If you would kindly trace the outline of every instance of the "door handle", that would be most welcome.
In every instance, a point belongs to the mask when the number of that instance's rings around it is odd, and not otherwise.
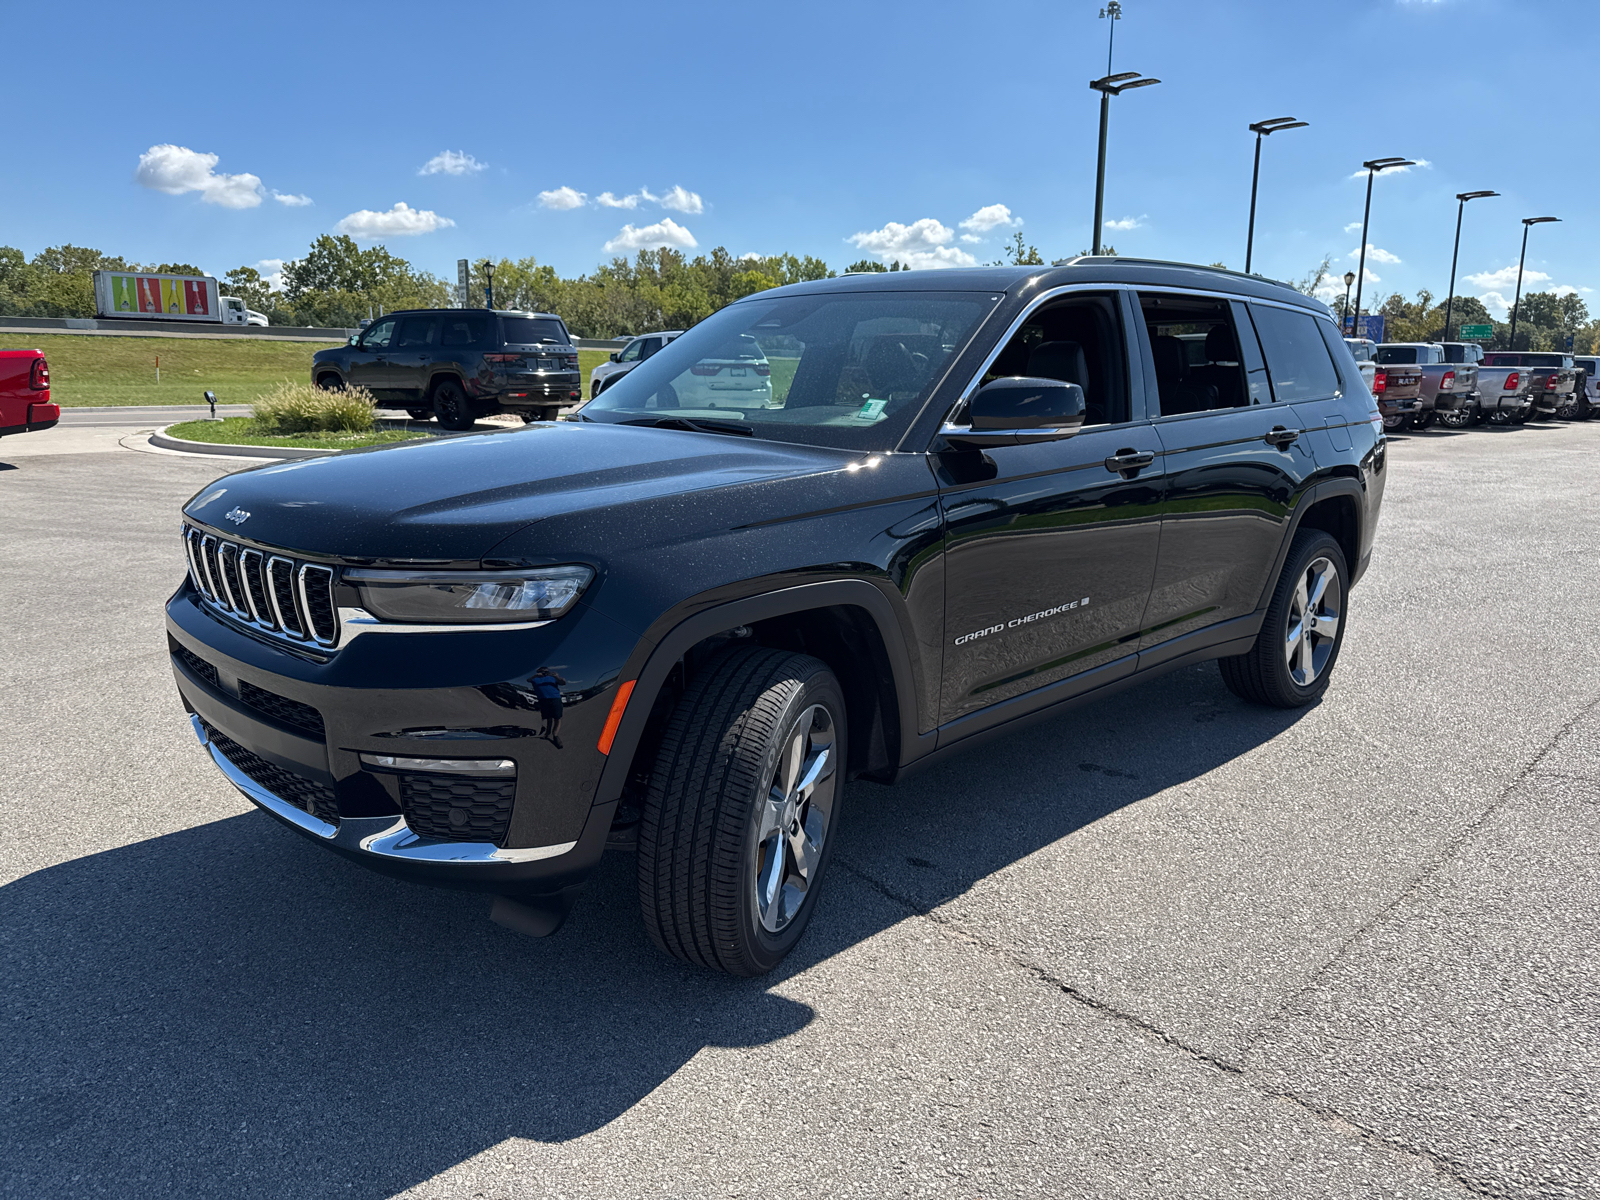
[[[1120,474],[1126,479],[1133,479],[1142,468],[1149,466],[1153,463],[1155,456],[1154,452],[1145,451],[1140,453],[1129,448],[1120,450],[1114,455],[1106,458],[1103,463],[1108,471]]]
[[[1276,426],[1264,436],[1264,440],[1269,444],[1279,448],[1284,448],[1294,443],[1300,435],[1301,431],[1297,429],[1289,429],[1282,426]]]

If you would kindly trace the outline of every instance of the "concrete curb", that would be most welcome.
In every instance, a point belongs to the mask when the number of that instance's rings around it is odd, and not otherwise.
[[[164,426],[150,433],[150,443],[158,448],[205,456],[285,460],[323,457],[338,454],[343,451],[330,449],[263,446],[251,446],[196,442],[167,436],[166,431],[171,426]]]

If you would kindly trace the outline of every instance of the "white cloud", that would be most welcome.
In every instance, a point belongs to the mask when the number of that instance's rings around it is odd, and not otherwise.
[[[934,218],[922,218],[909,225],[891,221],[879,230],[856,233],[846,240],[888,262],[898,260],[905,266],[915,269],[973,266],[977,260],[969,253],[949,244],[955,236],[953,231]]]
[[[668,217],[657,223],[640,229],[628,224],[603,246],[604,252],[663,247],[693,248],[699,245],[690,232]]]
[[[470,154],[456,151],[446,150],[430,159],[417,173],[423,176],[441,173],[456,176],[479,172],[487,168],[488,164],[480,162]]]
[[[588,195],[569,186],[563,186],[558,188],[540,192],[537,197],[540,206],[551,210],[565,211],[582,207],[587,203]]]
[[[1008,206],[1001,204],[992,204],[980,208],[969,217],[959,223],[959,227],[975,234],[985,234],[998,227],[1022,226],[1022,220],[1014,218]]]
[[[1342,297],[1346,290],[1342,274],[1336,275],[1330,273],[1314,291],[1315,297],[1331,304],[1335,297]],[[1363,275],[1363,288],[1380,283],[1382,278],[1368,267]],[[1365,299],[1362,306],[1365,308]]]
[[[1552,288],[1548,289],[1552,294],[1559,296],[1578,293],[1580,289],[1571,285],[1559,285]]]
[[[285,285],[283,274],[285,259],[262,259],[253,265],[272,291],[282,291]]]
[[[1362,227],[1362,222],[1356,221],[1344,226],[1343,232],[1348,233],[1353,233],[1359,231]]]
[[[738,256],[738,261],[755,261],[760,260],[766,256],[756,252],[747,252]]]
[[[1397,264],[1402,261],[1398,256],[1386,250],[1377,247],[1369,242],[1366,247],[1366,257],[1369,262],[1375,262],[1387,264]],[[1353,261],[1360,261],[1360,246],[1350,252],[1346,257]]]
[[[960,235],[960,242],[967,244],[980,244],[987,240],[982,237],[965,233]]]
[[[1510,292],[1516,288],[1518,272],[1516,266],[1508,266],[1495,271],[1470,274],[1464,277],[1468,282],[1485,291]],[[1530,268],[1523,271],[1523,291],[1539,291],[1539,285],[1547,282],[1552,278],[1549,274]]]
[[[455,222],[430,210],[416,210],[401,202],[397,202],[390,210],[382,212],[362,210],[349,214],[334,227],[336,232],[364,240],[371,240],[391,236],[414,236],[433,232],[443,228],[454,226]]]
[[[687,190],[679,185],[675,185],[658,199],[662,207],[690,215],[697,215],[702,213],[704,209],[702,198],[699,194]]]
[[[1147,213],[1137,218],[1131,216],[1116,220],[1108,220],[1104,222],[1104,228],[1115,231],[1128,231],[1142,227],[1142,223],[1147,217]]]
[[[1506,320],[1509,316],[1512,301],[1496,289],[1480,294],[1478,298],[1482,301],[1493,317],[1500,320]]]
[[[1377,178],[1409,174],[1412,168],[1411,166],[1397,166],[1376,172]],[[1413,162],[1413,166],[1424,169],[1431,169],[1432,164],[1430,160],[1420,159]],[[1348,178],[1357,179],[1365,179],[1368,174],[1367,169],[1363,168],[1352,173]]]
[[[627,195],[619,198],[609,191],[604,192],[596,197],[596,202],[602,206],[611,208],[636,209],[642,200],[652,201],[656,199],[647,189],[641,188],[639,192]]]
[[[280,193],[274,189],[270,192],[274,199],[281,204],[291,207],[301,207],[310,206],[314,203],[311,198],[302,194],[292,194]]]
[[[142,186],[173,195],[199,191],[204,202],[235,209],[254,208],[262,202],[263,192],[261,180],[253,174],[219,174],[213,171],[219,159],[217,155],[192,151],[186,147],[169,144],[152,145],[140,158],[134,179]]]

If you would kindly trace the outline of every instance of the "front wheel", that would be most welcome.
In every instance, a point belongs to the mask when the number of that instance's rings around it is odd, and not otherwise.
[[[812,656],[761,647],[741,647],[721,652],[690,684],[667,722],[647,787],[638,843],[638,887],[643,920],[655,944],[682,960],[746,977],[769,972],[795,947],[810,920],[837,831],[847,755],[846,712],[841,686],[827,665]]]
[[[1244,655],[1217,660],[1225,684],[1236,696],[1255,703],[1284,708],[1304,707],[1318,699],[1327,688],[1345,633],[1348,571],[1342,550],[1330,533],[1302,529],[1294,539],[1254,647]]]
[[[442,380],[435,387],[433,397],[433,412],[441,426],[451,431],[463,431],[472,429],[475,423],[475,417],[470,408],[465,394],[460,385],[450,380]]]

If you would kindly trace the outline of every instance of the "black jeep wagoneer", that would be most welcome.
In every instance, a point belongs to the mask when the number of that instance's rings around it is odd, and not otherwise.
[[[219,479],[183,508],[189,574],[166,607],[173,667],[196,733],[220,771],[252,801],[307,837],[360,863],[410,879],[495,893],[494,918],[531,934],[554,931],[607,846],[636,851],[643,921],[666,952],[743,975],[769,971],[798,941],[815,907],[852,777],[883,781],[1030,718],[1051,715],[1176,666],[1217,658],[1227,687],[1263,705],[1305,706],[1327,687],[1344,634],[1350,591],[1368,564],[1386,472],[1380,415],[1326,308],[1285,287],[1221,270],[1088,257],[1057,267],[876,274],[819,281],[752,295],[703,321],[565,421],[261,467]],[[757,406],[728,404],[696,371],[755,340],[771,371]]]

